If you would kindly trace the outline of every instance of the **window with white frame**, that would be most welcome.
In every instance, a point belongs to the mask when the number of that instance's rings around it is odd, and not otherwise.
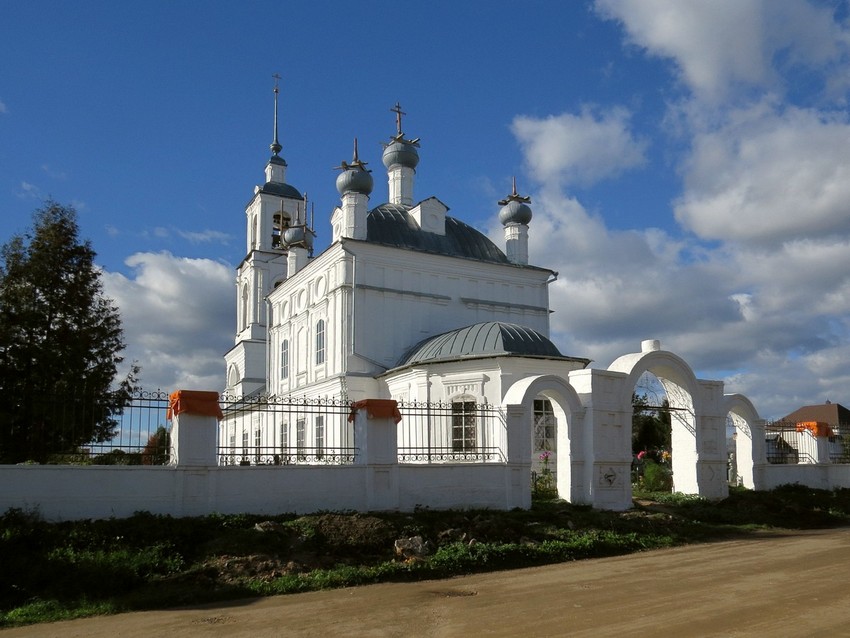
[[[305,449],[304,451],[306,440],[306,419],[301,418],[296,421],[296,448],[299,461],[300,460],[305,460]]]
[[[476,449],[476,402],[467,400],[458,400],[452,402],[452,451],[470,451]]]
[[[289,375],[289,339],[285,339],[281,342],[280,355],[280,373],[281,379],[287,379]]]
[[[234,432],[229,435],[230,459],[230,464],[235,464],[236,458],[236,436]]]
[[[243,430],[242,435],[242,461],[248,462],[249,450],[248,451],[249,444],[249,433],[247,430]]]
[[[255,452],[255,462],[259,463],[261,459],[261,447],[262,433],[260,429],[256,429],[255,432],[254,442]]]
[[[315,436],[316,458],[320,459],[324,456],[325,438],[325,424],[323,414],[315,417]]]
[[[315,362],[317,365],[325,362],[325,321],[321,319],[316,323],[315,344]]]
[[[287,422],[282,422],[280,425],[280,442],[281,452],[285,454],[287,453],[290,445],[289,436],[289,428]]]

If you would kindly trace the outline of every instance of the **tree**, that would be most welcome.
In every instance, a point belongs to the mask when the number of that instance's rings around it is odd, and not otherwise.
[[[170,441],[170,434],[164,426],[160,425],[150,437],[141,454],[141,463],[144,465],[164,465],[169,462],[171,442]]]
[[[135,386],[138,367],[134,364],[126,377],[114,386],[124,346],[120,316],[112,301],[102,295],[101,273],[94,262],[95,254],[89,241],[80,241],[76,210],[50,201],[33,213],[33,225],[29,234],[15,236],[0,249],[0,385],[4,398],[0,405],[0,463],[15,463],[28,460],[45,462],[51,454],[72,452],[87,443],[109,441],[117,432],[117,417],[128,403]]]
[[[645,451],[670,450],[671,440],[671,419],[668,401],[665,397],[660,406],[650,406],[646,396],[633,393],[632,448],[634,453]]]

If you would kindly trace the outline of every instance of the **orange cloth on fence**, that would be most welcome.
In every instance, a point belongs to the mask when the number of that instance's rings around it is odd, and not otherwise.
[[[393,418],[396,424],[403,420],[395,400],[381,399],[367,399],[351,403],[351,411],[348,418],[349,423],[354,420],[356,412],[361,409],[366,409],[369,418]]]
[[[832,436],[833,434],[828,423],[813,421],[801,422],[796,423],[796,431],[801,432],[807,429],[810,430],[813,435],[817,437]]]
[[[184,413],[201,416],[214,416],[221,420],[223,416],[218,400],[218,392],[208,391],[177,390],[169,395],[169,406],[167,412],[167,419],[172,419],[172,416]]]

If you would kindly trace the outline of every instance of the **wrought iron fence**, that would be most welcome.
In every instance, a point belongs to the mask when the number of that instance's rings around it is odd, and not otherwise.
[[[117,409],[104,407],[104,401],[94,398],[86,399],[78,394],[38,396],[36,409],[20,413],[30,415],[18,424],[10,419],[3,419],[4,462],[36,462],[52,464],[119,465],[160,465],[168,463],[171,452],[169,426],[166,417],[169,395],[163,390],[148,391],[137,388]],[[100,431],[102,435],[86,440],[91,433]],[[23,452],[14,455],[13,445]]]
[[[816,462],[817,454],[817,445],[816,438],[804,428],[800,428],[796,423],[784,421],[776,421],[765,424],[765,450],[767,462],[771,464],[811,464]]]
[[[410,401],[399,403],[398,407],[402,417],[398,433],[398,458],[400,463],[491,462],[506,462],[507,444],[505,416],[493,405],[470,402],[434,403]]]
[[[257,395],[243,396],[221,395],[220,404],[224,417],[219,423],[219,464],[226,466],[264,466],[306,464],[353,464],[359,452],[354,444],[353,424],[348,421],[350,402],[345,397],[300,398]]]
[[[223,418],[219,423],[218,456],[220,465],[238,465],[353,464],[359,453],[354,437],[353,423],[349,421],[350,402],[346,397],[298,398],[260,395],[238,396],[220,395]],[[89,432],[93,423],[108,417],[114,421],[110,436],[80,444],[54,444],[40,462],[59,464],[164,465],[171,459],[170,423],[166,419],[169,397],[167,391],[138,389],[132,393],[120,410],[104,415],[87,406],[58,397],[41,397],[41,425],[29,429],[28,435],[33,439],[50,424],[70,429],[53,441],[75,441],[74,427]],[[495,406],[470,402],[441,403],[399,402],[402,422],[398,425],[398,459],[400,463],[474,463],[505,462],[507,445],[504,415]]]

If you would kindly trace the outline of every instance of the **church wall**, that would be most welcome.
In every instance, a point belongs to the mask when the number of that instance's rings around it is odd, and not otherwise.
[[[356,341],[358,353],[388,368],[395,366],[402,354],[415,344],[430,336],[483,321],[500,321],[521,324],[548,336],[549,330],[547,271],[521,268],[357,243],[351,252],[356,251]]]
[[[269,296],[274,320],[268,335],[272,362],[269,381],[269,390],[276,394],[304,393],[308,387],[344,373],[346,356],[346,335],[348,319],[345,282],[346,270],[342,252],[332,247],[294,276],[281,283]],[[288,376],[283,378],[281,372],[281,343],[288,340],[289,352]],[[318,327],[320,320],[324,326],[323,357],[320,362],[317,358],[317,345]]]

